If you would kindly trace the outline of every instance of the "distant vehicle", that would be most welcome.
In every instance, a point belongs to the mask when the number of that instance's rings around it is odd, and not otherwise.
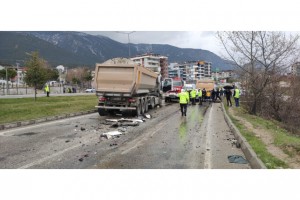
[[[52,87],[53,86],[58,83],[57,82],[57,81],[49,81],[49,83]]]
[[[199,79],[201,80],[197,80],[196,87],[197,90],[201,89],[202,91],[205,87],[206,93],[206,98],[207,100],[211,100],[211,91],[214,90],[215,86],[215,81],[208,79]]]
[[[185,84],[183,88],[187,91],[189,92],[194,89],[196,89],[196,85],[194,84]]]
[[[93,88],[89,88],[91,89],[86,89],[85,92],[88,93],[95,93],[96,90]]]
[[[165,94],[165,102],[170,102],[174,100],[179,100],[178,95],[181,91],[182,88],[183,90],[184,84],[183,80],[179,77],[175,77],[173,78],[165,78],[163,82],[163,91]]]
[[[0,80],[0,84],[6,85],[4,84],[8,83],[8,85],[11,85],[13,83],[10,81],[6,82],[6,80]]]

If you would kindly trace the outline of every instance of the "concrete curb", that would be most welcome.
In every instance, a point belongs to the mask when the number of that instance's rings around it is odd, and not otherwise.
[[[224,116],[226,122],[230,128],[233,133],[235,138],[240,145],[243,152],[246,158],[249,162],[252,169],[267,169],[263,162],[259,159],[254,151],[250,145],[247,141],[242,135],[233,123],[229,116],[228,115],[224,107],[224,105],[225,104],[221,103]]]
[[[3,130],[15,128],[19,127],[24,126],[41,123],[51,121],[67,118],[69,118],[82,115],[89,114],[93,113],[98,112],[96,108],[95,110],[84,111],[76,113],[65,114],[57,116],[51,116],[38,119],[24,121],[20,121],[11,123],[4,124],[0,124],[0,131]]]

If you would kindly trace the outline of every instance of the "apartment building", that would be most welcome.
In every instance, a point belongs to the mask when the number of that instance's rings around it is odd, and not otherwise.
[[[169,77],[180,77],[185,81],[188,83],[192,83],[196,82],[196,80],[202,79],[211,78],[211,64],[210,62],[202,61],[190,61],[183,63],[174,65],[169,67]]]
[[[213,78],[216,80],[219,79],[225,79],[230,78],[235,76],[235,74],[233,70],[225,70],[223,71],[216,71],[211,73]]]
[[[129,58],[133,61],[140,64],[145,67],[151,70],[160,74],[161,74],[162,78],[166,78],[168,75],[168,57],[160,55],[161,54],[146,53],[148,54],[139,55],[135,57]]]
[[[300,62],[298,62],[294,63],[291,67],[291,74],[293,75],[300,76]]]

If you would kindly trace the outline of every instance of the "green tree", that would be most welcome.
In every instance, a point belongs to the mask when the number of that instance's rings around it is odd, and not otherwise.
[[[35,95],[35,102],[36,100],[36,95],[38,86],[44,85],[46,82],[48,77],[47,76],[47,70],[45,67],[45,61],[41,58],[39,57],[38,52],[32,52],[30,58],[26,61],[26,65],[28,68],[26,73],[26,77],[24,79],[25,82],[30,86],[34,87]]]
[[[83,78],[85,82],[88,82],[89,83],[89,87],[91,87],[91,82],[93,78],[93,77],[90,70],[86,70]]]
[[[8,77],[8,79],[14,78],[17,74],[16,70],[12,69],[7,69]],[[4,70],[0,70],[0,78],[5,79],[6,79],[6,69],[2,69]]]
[[[58,80],[59,76],[59,73],[57,69],[53,69],[47,68],[46,71],[46,77],[47,81],[53,80],[57,81],[55,80]]]

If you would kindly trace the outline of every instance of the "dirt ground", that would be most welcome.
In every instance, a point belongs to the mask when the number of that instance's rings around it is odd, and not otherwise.
[[[229,108],[228,111],[233,117],[241,122],[249,131],[254,133],[257,137],[259,137],[266,146],[267,150],[275,157],[285,162],[290,168],[295,169],[300,169],[300,157],[299,155],[292,157],[291,157],[285,153],[284,153],[282,149],[274,145],[274,139],[273,135],[269,130],[259,127],[255,127],[248,121],[244,118],[236,115],[236,113],[233,108]]]

